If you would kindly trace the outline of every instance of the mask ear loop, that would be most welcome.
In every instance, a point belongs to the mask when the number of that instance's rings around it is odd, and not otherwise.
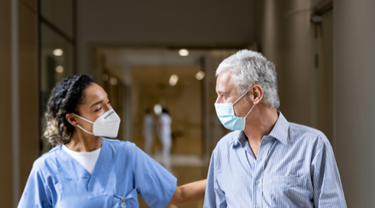
[[[85,132],[91,135],[95,135],[94,134],[84,129],[84,128],[77,124],[77,128],[78,127]],[[91,121],[84,118],[80,116],[78,116],[78,115],[73,113],[73,115],[77,116],[77,117],[81,118],[81,119],[91,123],[93,124],[95,123]]]
[[[234,105],[235,104],[242,98],[246,95],[248,91],[247,92],[240,96],[233,104]]]
[[[245,118],[247,117],[256,105],[257,104],[253,104],[253,106],[246,115]]]
[[[94,134],[86,130],[82,127],[79,125],[76,126],[78,127],[85,132],[91,135],[95,135]]]
[[[71,113],[74,115],[84,120],[93,124],[95,123],[93,122],[78,115],[74,113]]]
[[[234,105],[236,103],[248,93],[249,90],[250,92],[251,87],[247,92],[246,90],[246,93],[245,93],[238,98],[233,104]],[[253,104],[253,106],[249,111],[244,118],[246,118],[250,113],[252,111],[256,104]],[[252,87],[253,86],[255,85],[250,86]]]
[[[237,102],[247,94],[254,85],[252,85],[249,90],[248,90],[236,100],[233,104],[233,105],[237,103]]]

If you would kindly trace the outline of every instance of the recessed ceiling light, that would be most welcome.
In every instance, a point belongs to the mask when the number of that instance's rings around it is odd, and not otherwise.
[[[154,113],[159,116],[159,114],[160,116],[162,112],[162,108],[160,104],[156,104],[154,107]]]
[[[188,56],[189,55],[189,51],[186,49],[180,49],[179,51],[179,55],[182,56]]]
[[[175,74],[171,75],[171,76],[169,80],[169,84],[172,86],[175,86],[177,84],[178,80],[178,76]]]
[[[53,52],[54,55],[57,56],[62,56],[63,54],[63,50],[61,49],[55,49]]]
[[[56,70],[57,73],[62,73],[64,70],[63,66],[57,66],[55,70]]]
[[[113,86],[117,85],[118,81],[117,78],[113,77],[109,79],[111,80],[110,81],[111,85],[115,85]]]
[[[205,77],[205,73],[203,71],[199,71],[195,76],[197,80],[201,80]]]

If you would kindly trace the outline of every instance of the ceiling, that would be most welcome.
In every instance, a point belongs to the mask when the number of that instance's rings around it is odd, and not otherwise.
[[[203,51],[190,51],[188,56],[183,57],[178,54],[178,50],[160,49],[100,49],[100,53],[104,55],[104,64],[107,70],[119,77],[124,83],[128,83],[130,78],[130,82],[134,81],[147,86],[154,86],[162,84],[168,84],[169,79],[172,74],[177,74],[179,77],[179,81],[177,85],[180,85],[183,80],[195,78],[195,74],[201,69],[200,59],[207,53]]]

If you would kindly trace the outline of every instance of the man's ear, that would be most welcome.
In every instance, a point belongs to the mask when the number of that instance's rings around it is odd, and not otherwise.
[[[259,104],[259,101],[260,103],[263,97],[263,90],[261,86],[256,84],[256,85],[253,86],[250,90],[251,94],[253,95],[252,97],[252,101],[255,105],[258,104]]]
[[[67,113],[66,116],[67,121],[72,125],[74,126],[78,126],[76,125],[78,124],[76,119],[77,118],[74,114],[70,113]]]

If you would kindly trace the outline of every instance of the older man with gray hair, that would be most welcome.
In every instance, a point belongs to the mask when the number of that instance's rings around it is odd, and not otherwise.
[[[332,148],[325,135],[316,129],[288,122],[281,112],[277,110],[280,104],[277,89],[277,82],[275,66],[259,53],[247,50],[241,50],[223,61],[219,66],[216,72],[217,79],[216,84],[217,99],[215,105],[216,112],[220,120],[225,127],[233,131],[222,138],[218,143],[212,154],[208,175],[204,206],[208,208],[215,207],[252,207],[256,208],[279,207],[297,208],[328,207],[346,208],[346,204],[338,170]]]

